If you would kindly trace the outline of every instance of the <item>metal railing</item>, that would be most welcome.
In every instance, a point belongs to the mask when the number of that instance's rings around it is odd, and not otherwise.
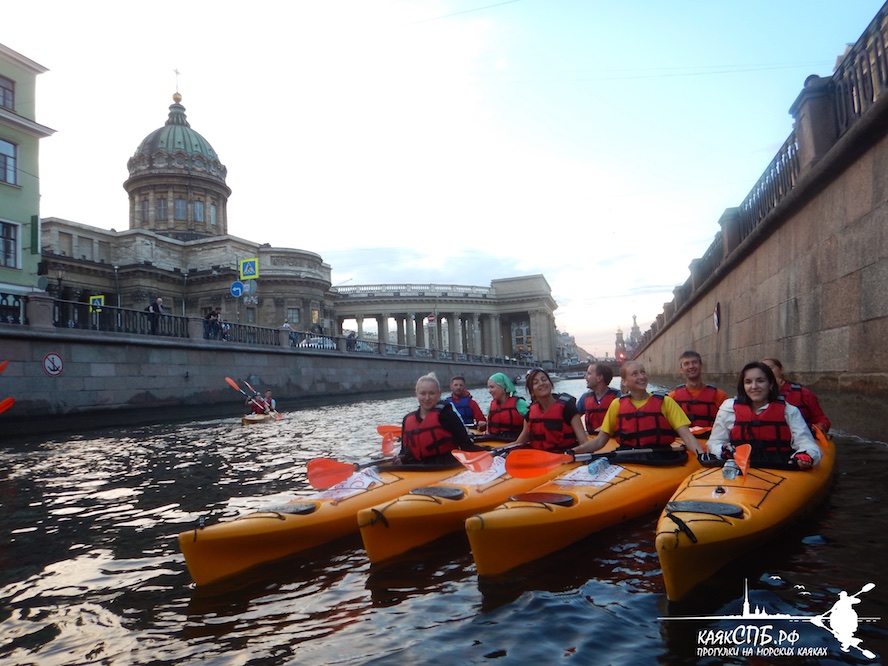
[[[836,118],[837,136],[841,136],[854,125],[888,87],[888,7],[887,3],[880,10],[868,26],[859,40],[848,49],[830,80]]]
[[[223,321],[219,326],[210,327],[206,321],[189,329],[198,319],[169,314],[155,315],[145,311],[104,305],[96,307],[84,302],[53,299],[53,326],[64,329],[192,339],[190,332],[199,329],[199,339],[271,347],[288,346],[298,351],[340,354],[363,354],[445,360],[478,364],[522,367],[529,365],[515,358],[471,354],[393,344],[380,345],[379,341],[292,331],[282,340],[281,329]],[[0,293],[0,313],[4,318],[0,323],[27,323],[27,297]]]

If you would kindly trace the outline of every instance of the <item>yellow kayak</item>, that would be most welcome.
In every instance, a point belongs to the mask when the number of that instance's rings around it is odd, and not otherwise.
[[[656,549],[659,557],[668,599],[672,601],[680,601],[698,584],[711,576],[729,562],[779,534],[787,525],[815,507],[828,492],[835,462],[835,446],[832,440],[821,438],[819,443],[824,454],[819,466],[805,471],[750,468],[746,475],[730,480],[723,478],[721,467],[705,468],[688,477],[675,492],[658,521],[656,533]]]
[[[474,513],[491,509],[518,493],[522,493],[557,475],[562,470],[557,469],[541,477],[530,479],[512,477],[506,471],[503,457],[497,456],[489,469],[478,472],[464,470],[436,484],[417,488],[392,500],[358,512],[358,524],[366,551],[371,562],[377,563],[464,528],[465,520]]]
[[[252,425],[254,424],[272,422],[274,419],[271,414],[266,414],[252,413],[242,417],[242,425]]]
[[[434,483],[454,474],[454,466],[444,468],[415,465],[397,465],[357,471],[345,480],[328,489],[306,497],[301,497],[284,504],[243,515],[236,519],[190,530],[179,534],[179,544],[194,582],[199,585],[205,585],[240,573],[260,564],[274,561],[345,536],[357,530],[356,514],[361,509],[398,497],[413,488]]]
[[[593,533],[614,525],[661,509],[684,478],[700,467],[696,459],[681,450],[658,455],[662,464],[645,464],[641,457],[629,456],[619,459],[598,473],[591,474],[586,464],[572,463],[560,466],[561,474],[521,497],[513,499],[490,511],[467,518],[465,525],[478,573],[483,576],[497,575],[566,547]]]

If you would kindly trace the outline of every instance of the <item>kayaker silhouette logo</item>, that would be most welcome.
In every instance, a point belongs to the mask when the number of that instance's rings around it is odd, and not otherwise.
[[[830,632],[839,643],[842,652],[849,652],[853,648],[868,659],[876,659],[878,655],[862,646],[862,639],[855,636],[862,622],[876,623],[881,617],[860,617],[854,607],[862,601],[860,596],[874,589],[876,583],[868,582],[852,595],[843,589],[829,609],[818,615],[796,615],[784,613],[771,613],[759,606],[752,608],[749,601],[748,584],[744,583],[744,599],[741,614],[732,615],[659,617],[660,620],[739,620],[743,622],[732,630],[701,630],[697,636],[697,656],[826,656],[826,648],[819,646],[804,646],[800,644],[802,637],[798,631],[775,629],[776,625],[749,625],[750,620],[774,621],[781,620],[793,623],[805,622]],[[801,596],[810,594],[800,584],[795,586]]]

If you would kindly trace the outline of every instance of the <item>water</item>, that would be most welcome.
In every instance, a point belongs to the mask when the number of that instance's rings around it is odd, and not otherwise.
[[[612,529],[523,568],[507,580],[478,582],[465,536],[458,534],[408,555],[391,567],[371,569],[358,535],[250,573],[219,589],[194,589],[175,537],[206,515],[213,521],[310,492],[305,477],[305,462],[321,455],[356,461],[378,456],[381,439],[375,425],[397,422],[415,403],[407,398],[295,411],[282,423],[244,427],[235,418],[75,435],[2,444],[0,459],[0,663],[54,665],[93,664],[423,664],[554,663],[601,664],[752,663],[746,658],[697,658],[697,630],[722,627],[718,621],[679,622],[657,619],[669,615],[739,614],[745,579],[749,581],[750,601],[773,612],[816,614],[830,607],[840,590],[856,591],[871,581],[877,585],[855,609],[863,616],[880,616],[881,621],[859,628],[863,646],[879,655],[888,655],[888,576],[883,569],[888,536],[886,445],[845,435],[837,436],[840,470],[830,499],[799,526],[721,573],[681,606],[666,602],[653,541],[654,516]],[[808,626],[803,640],[828,650],[828,656],[804,663],[872,664],[856,649],[844,654],[828,632]],[[578,396],[583,389],[582,379],[559,382],[557,389]],[[472,391],[485,409],[490,397],[479,387]],[[756,663],[801,663],[784,658]]]

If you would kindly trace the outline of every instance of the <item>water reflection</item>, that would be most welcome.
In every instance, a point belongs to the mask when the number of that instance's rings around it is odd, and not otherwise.
[[[406,555],[387,567],[371,567],[356,535],[252,572],[223,585],[196,590],[191,583],[175,537],[202,519],[214,521],[314,492],[305,481],[305,463],[318,455],[358,461],[379,455],[378,424],[397,423],[415,402],[409,397],[308,409],[290,414],[283,422],[244,427],[234,418],[25,441],[0,449],[0,661],[27,664],[179,664],[206,661],[221,664],[305,664],[426,663],[487,663],[492,659],[546,663],[575,656],[582,663],[696,663],[694,628],[657,621],[677,609],[665,601],[652,536],[655,520],[650,516],[593,536],[564,551],[524,566],[508,579],[478,581],[464,534],[457,534]],[[883,494],[888,475],[884,445],[846,437],[839,440],[839,476],[829,501],[798,527],[713,578],[677,610],[711,615],[737,605],[745,577],[760,598],[803,612],[820,612],[842,590],[876,582],[863,614],[888,616],[888,580],[880,560],[888,542]],[[888,651],[884,623],[861,630],[867,647],[881,655]],[[841,653],[823,631],[833,663],[856,663],[853,655]],[[579,395],[583,382],[561,382],[557,389]],[[489,396],[480,386],[472,392],[485,408]],[[795,585],[804,585],[811,595],[799,597]]]

